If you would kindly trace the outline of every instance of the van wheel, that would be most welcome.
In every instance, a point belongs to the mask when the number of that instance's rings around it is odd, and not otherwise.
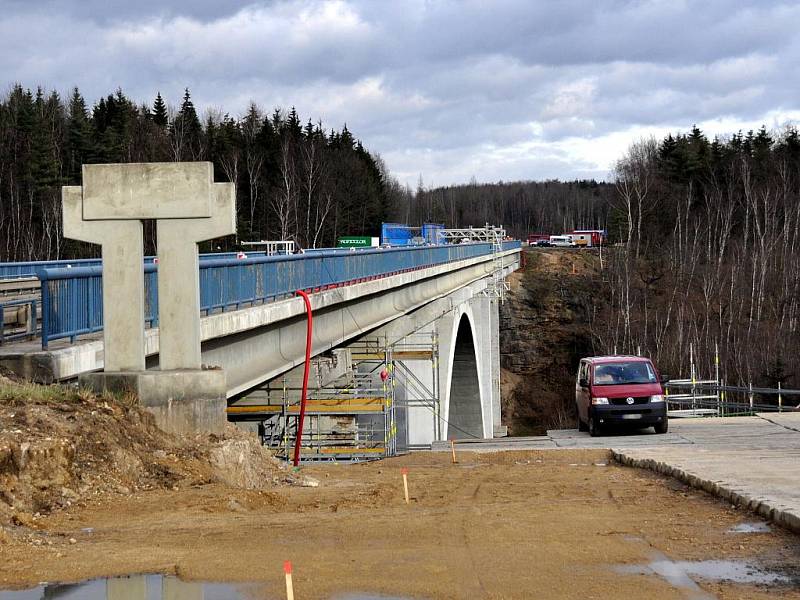
[[[599,425],[595,416],[589,415],[588,430],[591,437],[596,437],[600,435],[600,429]]]
[[[654,428],[656,434],[666,434],[668,431],[668,421],[665,417],[665,420],[662,422],[655,425]]]

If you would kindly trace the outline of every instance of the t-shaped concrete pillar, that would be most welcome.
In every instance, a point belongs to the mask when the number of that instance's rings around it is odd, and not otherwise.
[[[224,421],[225,383],[221,370],[200,370],[200,335],[198,259],[197,242],[235,233],[235,188],[231,183],[213,183],[213,165],[208,162],[191,163],[138,163],[83,166],[83,186],[63,188],[65,236],[101,244],[103,257],[104,346],[105,350],[104,375],[90,374],[80,380],[96,389],[122,389],[133,392],[152,411],[163,428],[179,431],[189,429],[218,429]],[[158,256],[160,370],[145,373],[142,222],[145,218],[157,221]],[[209,412],[207,399],[214,404]]]

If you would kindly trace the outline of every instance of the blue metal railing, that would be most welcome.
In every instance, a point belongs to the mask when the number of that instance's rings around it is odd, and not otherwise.
[[[35,276],[39,270],[45,269],[89,267],[101,266],[102,262],[100,258],[92,258],[88,259],[84,259],[41,261],[13,262],[0,262],[0,279],[10,279]],[[211,259],[230,258],[235,258],[238,252],[227,252],[225,253],[216,253],[200,254],[200,260],[203,261]],[[154,257],[148,255],[144,261],[146,265],[154,262]]]
[[[200,263],[200,306],[204,313],[232,310],[263,303],[291,295],[298,289],[314,291],[491,254],[491,243],[356,250],[344,249],[321,250],[288,256],[253,256],[241,259],[206,256]],[[36,273],[42,283],[42,347],[47,348],[49,341],[65,338],[74,340],[76,336],[101,330],[103,321],[102,306],[102,266],[66,268],[42,268]],[[145,282],[145,321],[148,326],[158,326],[157,264],[144,264]],[[520,248],[520,241],[504,242],[504,250]]]

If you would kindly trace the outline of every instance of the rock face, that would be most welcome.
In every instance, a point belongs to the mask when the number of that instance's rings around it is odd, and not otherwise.
[[[575,375],[580,358],[593,354],[591,327],[592,308],[599,278],[597,257],[589,250],[557,249],[532,249],[523,252],[524,267],[509,277],[511,288],[500,312],[502,409],[504,424],[508,425],[510,435],[535,435],[544,433],[545,429],[575,427],[574,398]]]

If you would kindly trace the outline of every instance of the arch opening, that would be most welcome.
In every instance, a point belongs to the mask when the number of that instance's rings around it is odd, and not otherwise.
[[[462,315],[458,327],[455,344],[450,388],[447,439],[483,438],[483,420],[477,364],[472,328],[466,315]]]

